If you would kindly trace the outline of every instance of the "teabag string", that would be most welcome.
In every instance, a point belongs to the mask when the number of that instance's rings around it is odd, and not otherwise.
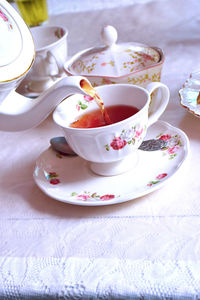
[[[93,98],[94,98],[101,111],[102,114],[106,125],[112,124],[112,123],[105,107],[104,104],[103,100],[101,98],[95,90],[87,81],[83,80],[81,80],[80,85],[83,90],[89,95]]]

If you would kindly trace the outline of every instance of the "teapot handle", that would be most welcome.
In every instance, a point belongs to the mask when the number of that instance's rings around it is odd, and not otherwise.
[[[148,116],[148,127],[152,124],[156,122],[163,113],[165,110],[169,101],[169,98],[170,94],[169,89],[165,84],[158,82],[152,82],[148,84],[145,89],[147,90],[150,95],[149,109]],[[161,95],[158,93],[161,92]]]

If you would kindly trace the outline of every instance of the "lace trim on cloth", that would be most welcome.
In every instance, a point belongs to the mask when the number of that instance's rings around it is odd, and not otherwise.
[[[62,258],[15,258],[12,257],[8,258],[0,258],[0,299],[142,299],[140,300],[149,299],[197,299],[200,292],[200,261],[196,262],[188,261],[158,261],[136,260],[103,259],[99,258],[94,260],[74,257],[66,259]]]

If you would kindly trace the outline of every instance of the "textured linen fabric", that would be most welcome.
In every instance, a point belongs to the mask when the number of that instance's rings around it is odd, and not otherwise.
[[[89,47],[101,45],[100,32],[103,26],[107,24],[115,26],[118,31],[118,42],[139,42],[162,48],[166,56],[161,81],[168,85],[171,94],[169,104],[161,119],[183,130],[190,140],[191,157],[184,169],[159,190],[135,200],[116,205],[104,207],[79,207],[59,202],[43,194],[34,182],[32,177],[36,158],[49,147],[49,139],[62,134],[54,123],[51,116],[39,126],[26,132],[12,133],[1,132],[0,183],[0,299],[150,299],[198,299],[200,295],[200,204],[200,185],[199,180],[200,150],[199,120],[180,106],[178,91],[191,73],[200,69],[200,2],[193,0],[163,0],[148,2],[136,3],[128,6],[88,12],[76,12],[50,16],[49,24],[61,24],[67,27],[69,31],[68,41],[69,55]]]

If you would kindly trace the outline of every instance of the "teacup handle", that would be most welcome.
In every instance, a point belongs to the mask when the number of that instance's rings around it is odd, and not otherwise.
[[[165,84],[158,82],[153,82],[149,84],[144,88],[149,92],[150,96],[151,96],[154,91],[159,90],[161,91],[161,95],[160,97],[156,96],[156,97],[151,99],[149,103],[148,125],[148,127],[152,124],[156,122],[163,113],[165,110],[169,101],[169,98],[170,94],[169,89]]]

